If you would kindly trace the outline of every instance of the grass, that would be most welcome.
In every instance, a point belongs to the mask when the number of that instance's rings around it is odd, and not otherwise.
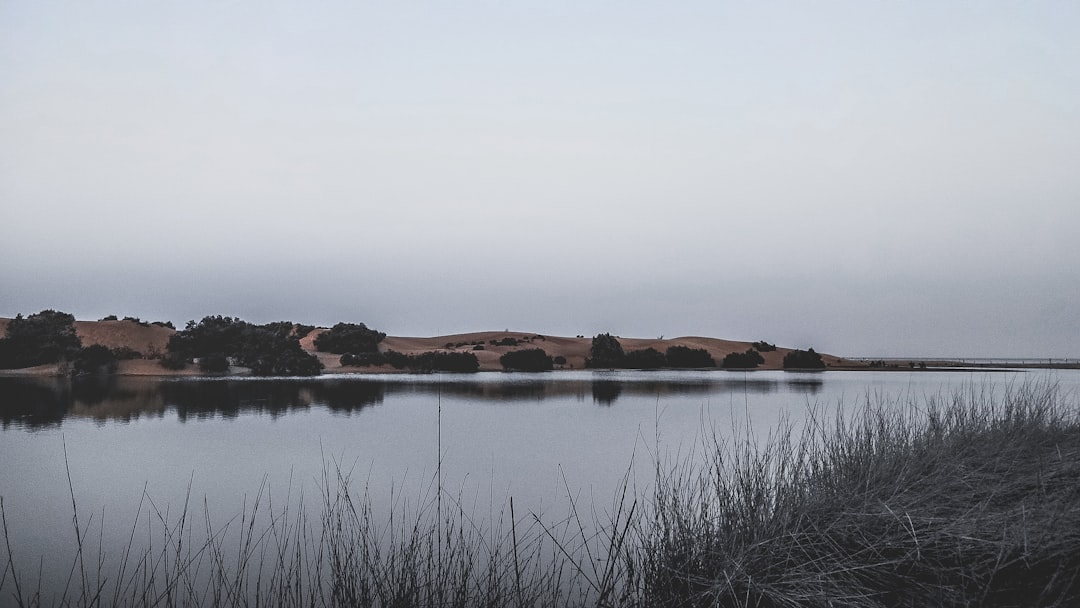
[[[31,606],[529,606],[731,606],[768,608],[790,606],[1071,606],[1080,604],[1080,424],[1076,407],[1051,388],[1026,385],[995,394],[988,388],[914,402],[874,402],[852,414],[814,409],[805,425],[781,424],[765,442],[723,439],[731,433],[712,432],[700,457],[656,464],[655,486],[641,495],[632,488],[629,472],[607,511],[579,504],[567,487],[569,509],[557,518],[515,511],[512,497],[503,511],[480,518],[441,490],[438,500],[396,501],[389,517],[378,516],[341,466],[326,466],[316,507],[302,495],[275,504],[263,489],[237,518],[215,529],[204,504],[198,518],[190,500],[174,514],[148,501],[132,527],[126,551],[104,556],[92,516],[84,523],[73,500],[74,556],[66,586],[43,591],[10,549],[7,518],[0,500],[3,536],[0,561],[0,605]]]

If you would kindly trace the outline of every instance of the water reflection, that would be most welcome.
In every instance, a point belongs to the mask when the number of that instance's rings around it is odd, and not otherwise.
[[[114,377],[72,379],[0,377],[0,421],[5,429],[12,425],[32,429],[59,425],[65,418],[80,418],[101,421],[131,422],[145,416],[160,417],[173,411],[180,421],[218,417],[234,418],[244,413],[261,413],[274,417],[319,406],[344,414],[381,404],[388,395],[409,394],[474,401],[505,402],[539,401],[571,397],[581,402],[591,397],[593,404],[612,407],[623,397],[705,396],[734,393],[761,395],[780,391],[815,394],[824,386],[822,376],[713,373],[704,374],[637,372],[600,372],[591,374],[536,375],[522,374],[488,374],[469,376],[328,377],[312,379],[177,379]]]

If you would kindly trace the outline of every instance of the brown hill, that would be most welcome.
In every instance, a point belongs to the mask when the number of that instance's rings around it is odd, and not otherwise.
[[[470,352],[477,356],[482,371],[500,371],[499,357],[504,353],[525,348],[540,348],[553,357],[562,356],[567,360],[562,369],[583,369],[591,346],[591,337],[560,337],[527,332],[499,331],[476,332],[430,337],[387,336],[380,346],[382,351],[391,350],[407,354],[417,354],[430,351]],[[174,330],[157,325],[146,325],[126,320],[113,321],[75,321],[76,331],[84,346],[99,344],[112,348],[128,347],[138,352],[144,358],[121,362],[118,373],[128,375],[187,375],[198,373],[192,368],[179,372],[164,370],[155,360],[166,352],[167,343]],[[668,339],[618,338],[625,351],[653,348],[662,352],[675,345],[705,349],[719,364],[727,354],[747,351],[752,343],[694,336]],[[325,366],[324,373],[363,373],[396,371],[389,367],[358,368],[340,366],[338,354],[316,352],[313,340],[326,329],[316,329],[300,340],[301,346],[319,358]],[[783,356],[792,349],[778,348],[774,351],[762,353],[765,362],[760,369],[781,369]],[[849,361],[830,355],[823,355],[823,359],[831,367],[850,365]],[[57,365],[18,371],[39,374],[57,373]],[[0,319],[0,336],[6,332],[9,319]]]

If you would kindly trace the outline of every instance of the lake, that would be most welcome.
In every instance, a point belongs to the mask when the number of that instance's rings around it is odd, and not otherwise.
[[[1022,382],[1054,382],[1073,400],[1080,389],[1080,370],[1057,371],[841,372],[562,372],[522,374],[328,376],[302,379],[170,379],[125,377],[81,382],[53,379],[0,377],[0,488],[11,548],[21,572],[41,570],[46,589],[69,576],[75,544],[72,502],[77,505],[80,528],[89,528],[107,553],[121,551],[131,534],[133,524],[150,511],[161,521],[175,521],[185,505],[221,524],[250,508],[255,499],[316,502],[327,469],[351,473],[351,489],[365,494],[378,514],[430,504],[440,484],[447,502],[483,519],[497,519],[512,496],[519,513],[564,514],[568,498],[602,512],[610,508],[624,477],[642,494],[653,478],[656,462],[685,461],[700,453],[702,436],[765,437],[783,418],[798,423],[812,406],[854,408],[870,400],[900,404],[972,389],[1002,392]]]

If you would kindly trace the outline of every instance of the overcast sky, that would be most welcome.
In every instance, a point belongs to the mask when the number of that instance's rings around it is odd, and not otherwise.
[[[183,322],[210,314],[325,324],[357,320],[399,336],[505,328],[560,335],[611,333],[637,337],[700,335],[773,342],[845,355],[1080,356],[1080,3],[1072,2],[413,2],[0,2],[0,317],[55,308],[89,320],[110,314]]]

